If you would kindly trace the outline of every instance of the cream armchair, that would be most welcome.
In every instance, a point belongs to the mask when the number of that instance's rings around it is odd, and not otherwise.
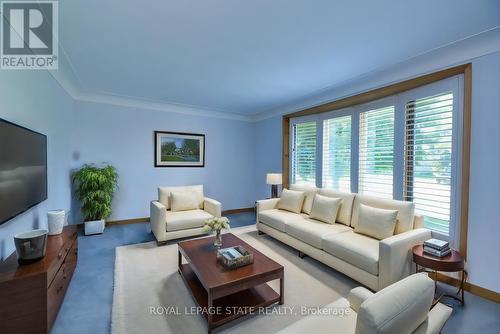
[[[320,334],[343,333],[370,334],[374,333],[387,334],[403,334],[407,333],[422,334],[438,334],[450,316],[452,311],[450,307],[438,303],[431,309],[434,296],[434,283],[425,273],[419,273],[408,277],[387,287],[374,294],[362,286],[351,290],[348,299],[342,298],[333,303],[328,305],[316,315],[307,316],[280,331],[281,334],[310,333]]]
[[[196,186],[162,187],[158,187],[158,201],[151,201],[150,210],[150,226],[158,244],[164,243],[169,240],[205,234],[204,223],[209,218],[221,216],[221,203],[213,199],[204,197],[203,189],[203,185],[194,185]],[[172,208],[171,197],[172,192],[176,198],[176,201],[186,201],[189,199],[188,203],[175,203],[175,208]],[[188,195],[185,200],[186,194]]]

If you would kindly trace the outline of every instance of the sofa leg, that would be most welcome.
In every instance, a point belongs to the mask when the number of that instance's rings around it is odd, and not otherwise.
[[[259,230],[258,233],[258,235],[264,235],[265,233]]]
[[[300,258],[304,258],[306,255],[306,254],[300,251],[298,251],[298,255]]]

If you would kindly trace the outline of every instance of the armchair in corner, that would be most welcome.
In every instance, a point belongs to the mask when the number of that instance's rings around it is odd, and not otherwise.
[[[170,240],[206,234],[208,233],[204,228],[205,221],[210,218],[217,217],[221,217],[221,203],[213,199],[204,196],[203,185],[195,185],[191,186],[158,187],[158,200],[152,201],[150,207],[150,223],[152,231],[158,244],[163,244]]]

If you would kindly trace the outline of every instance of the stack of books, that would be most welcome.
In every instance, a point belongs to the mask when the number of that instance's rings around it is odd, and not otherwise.
[[[451,250],[449,246],[449,242],[444,241],[442,240],[434,239],[430,239],[426,241],[425,240],[423,247],[424,252],[437,257],[443,257],[451,253]]]

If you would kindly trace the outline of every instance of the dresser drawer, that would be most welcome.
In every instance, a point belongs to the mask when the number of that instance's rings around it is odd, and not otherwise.
[[[47,272],[47,282],[48,286],[50,286],[55,277],[56,273],[57,274],[69,251],[73,246],[76,241],[76,239],[69,239],[71,240],[67,240],[59,250],[57,254]]]
[[[47,315],[48,327],[51,327],[56,317],[58,311],[61,304],[70,281],[74,270],[74,265],[69,264],[69,266],[65,263],[63,263],[60,268],[50,286],[47,291]]]

